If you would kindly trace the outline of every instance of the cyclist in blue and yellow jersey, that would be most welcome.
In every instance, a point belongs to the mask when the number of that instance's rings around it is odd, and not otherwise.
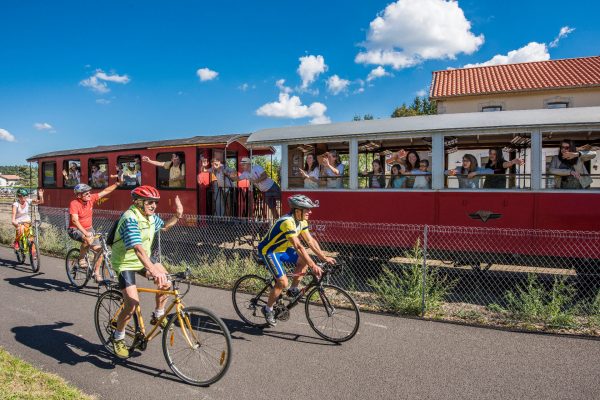
[[[258,245],[258,252],[275,279],[275,286],[270,292],[267,305],[261,309],[268,324],[272,326],[276,325],[273,309],[273,305],[282,292],[287,286],[288,280],[282,263],[296,264],[291,287],[287,293],[290,297],[296,297],[300,292],[298,286],[308,267],[317,277],[321,276],[322,270],[311,258],[300,240],[301,235],[311,250],[323,261],[335,265],[336,260],[325,255],[317,242],[309,232],[308,219],[312,209],[318,207],[318,203],[314,202],[305,195],[294,195],[289,198],[290,213],[278,219]]]
[[[139,274],[145,277],[152,277],[158,288],[165,291],[172,286],[166,277],[167,271],[161,264],[153,262],[150,257],[152,244],[155,234],[160,230],[166,230],[175,225],[183,214],[183,207],[178,195],[175,199],[175,215],[166,223],[155,213],[160,197],[158,190],[151,186],[143,185],[132,190],[133,205],[122,215],[118,223],[112,247],[111,263],[118,276],[119,285],[124,297],[124,306],[117,320],[117,325],[112,339],[114,352],[120,358],[127,358],[130,354],[124,341],[125,335],[125,328],[139,302],[135,276]],[[167,295],[156,294],[156,308],[152,316],[150,323],[155,325],[160,317],[164,314],[164,307]],[[164,326],[168,320],[163,319]]]

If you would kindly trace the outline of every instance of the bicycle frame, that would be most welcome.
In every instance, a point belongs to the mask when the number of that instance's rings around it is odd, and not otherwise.
[[[191,324],[189,320],[182,311],[184,307],[181,296],[176,286],[171,290],[167,290],[147,288],[137,288],[137,293],[151,293],[172,296],[175,298],[166,309],[164,315],[158,319],[156,325],[146,334],[145,324],[143,319],[140,304],[136,306],[133,317],[137,319],[139,326],[139,332],[135,332],[133,347],[142,346],[143,351],[148,343],[160,334],[162,321],[167,318],[170,312],[175,308],[178,321],[181,327],[185,326],[188,329],[182,329],[183,334],[189,346],[194,348],[194,342],[198,342],[198,339],[194,333]],[[124,306],[123,303],[117,311],[111,321],[116,324],[117,318]],[[192,341],[188,335],[188,330],[194,336]]]

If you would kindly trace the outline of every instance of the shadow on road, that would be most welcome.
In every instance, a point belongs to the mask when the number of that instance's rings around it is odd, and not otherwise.
[[[11,329],[17,341],[44,354],[57,360],[60,364],[77,365],[83,363],[88,363],[102,369],[114,369],[116,364],[128,369],[148,375],[176,382],[183,383],[178,377],[169,371],[134,362],[131,358],[124,361],[117,359],[101,345],[92,343],[77,335],[61,330],[74,324],[67,322],[57,322],[49,325],[19,326]],[[137,350],[132,356],[138,357],[142,355]]]
[[[4,280],[10,284],[21,288],[41,292],[52,290],[62,292],[69,291],[79,293],[90,296],[96,297],[98,293],[97,289],[90,288],[86,288],[79,290],[74,289],[69,283],[53,279],[40,278],[45,274],[43,273],[38,273],[36,274],[29,275],[13,278],[5,278]]]
[[[49,325],[19,326],[11,329],[14,334],[17,341],[25,345],[57,360],[61,364],[76,365],[82,363],[89,363],[99,368],[106,369],[110,369],[114,368],[113,358],[106,350],[103,346],[90,343],[86,340],[74,334],[60,330],[74,324],[66,322],[57,322]]]
[[[250,340],[241,335],[235,335],[238,333],[254,336],[266,336],[301,343],[328,346],[336,346],[340,344],[327,341],[319,337],[308,336],[299,334],[277,331],[272,328],[266,328],[264,329],[250,326],[241,321],[232,319],[225,319],[224,317],[223,321],[227,326],[230,332],[232,339],[237,340],[243,340],[247,341]]]

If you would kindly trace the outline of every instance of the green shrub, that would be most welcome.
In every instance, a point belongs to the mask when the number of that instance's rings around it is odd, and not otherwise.
[[[546,324],[551,327],[573,327],[575,324],[575,307],[573,307],[573,300],[575,292],[575,287],[567,284],[565,277],[555,278],[551,289],[547,291],[534,274],[529,274],[526,285],[517,288],[515,292],[510,291],[506,292],[505,297],[507,304],[507,311],[515,318],[523,320],[527,322],[541,322]]]
[[[375,279],[369,279],[368,283],[373,289],[379,301],[380,305],[385,311],[413,315],[420,315],[422,311],[423,277],[422,264],[423,259],[418,241],[412,251],[404,255],[411,260],[411,264],[396,271],[384,266],[383,272]],[[428,268],[426,274],[425,299],[425,312],[438,311],[446,294],[455,284],[440,277],[436,269]]]
[[[199,259],[195,262],[184,261],[175,263],[167,260],[163,263],[169,271],[174,272],[183,271],[189,266],[191,269],[194,281],[202,285],[224,288],[232,288],[236,280],[240,277],[247,274],[257,274],[263,276],[265,275],[265,269],[260,266],[251,258],[242,258],[238,254],[228,257],[221,252],[215,257],[210,257],[206,256]]]

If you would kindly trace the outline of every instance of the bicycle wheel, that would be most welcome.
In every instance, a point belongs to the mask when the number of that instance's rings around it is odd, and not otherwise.
[[[360,322],[360,314],[357,305],[350,295],[341,288],[331,285],[322,285],[311,290],[306,297],[305,308],[306,317],[311,327],[318,335],[327,340],[338,343],[346,341],[352,338],[357,333]]]
[[[24,252],[20,247],[19,250],[15,250],[15,254],[17,259],[17,263],[20,264],[24,264],[26,257]]]
[[[116,290],[108,290],[100,295],[96,303],[94,313],[94,319],[96,330],[102,344],[109,352],[114,353],[111,338],[116,327],[116,323],[120,309],[123,303],[123,296],[121,292]],[[125,342],[129,350],[133,351],[133,345],[136,333],[138,330],[138,322],[134,315],[129,322],[125,330]]]
[[[261,312],[261,308],[267,304],[268,296],[273,286],[271,281],[256,275],[247,275],[240,278],[234,285],[232,292],[232,298],[235,311],[241,319],[249,325],[262,328],[268,326]]]
[[[37,240],[35,240],[30,244],[29,249],[29,253],[30,265],[33,272],[36,273],[39,271],[40,267],[40,262],[38,248],[37,243],[36,245]]]
[[[80,249],[75,248],[68,251],[65,261],[65,264],[67,276],[71,284],[77,288],[83,288],[87,283],[90,278],[88,267],[80,267],[79,264]]]
[[[207,386],[221,379],[228,370],[231,360],[232,352],[231,337],[228,329],[221,319],[208,310],[200,307],[186,307],[180,314],[176,313],[171,317],[163,332],[162,344],[164,356],[168,365],[175,374],[184,381],[192,385]]]

